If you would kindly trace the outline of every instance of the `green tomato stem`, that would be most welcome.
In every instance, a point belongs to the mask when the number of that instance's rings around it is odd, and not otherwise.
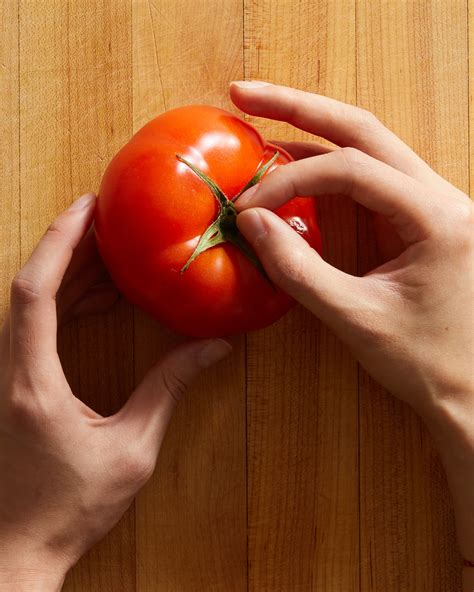
[[[274,154],[270,160],[259,169],[258,169],[256,173],[252,178],[231,201],[236,201],[246,190],[258,183],[268,170],[274,163],[279,155],[278,151],[274,153]]]
[[[271,284],[267,274],[258,258],[239,231],[236,224],[237,212],[233,203],[243,192],[259,182],[264,175],[274,163],[280,154],[276,151],[271,159],[256,171],[254,176],[250,180],[232,200],[227,197],[214,180],[179,154],[176,154],[176,158],[191,168],[196,175],[207,185],[218,203],[219,208],[217,217],[202,234],[196,247],[188,260],[181,270],[181,274],[186,272],[192,262],[203,252],[219,244],[226,242],[233,244],[258,270],[265,279]]]

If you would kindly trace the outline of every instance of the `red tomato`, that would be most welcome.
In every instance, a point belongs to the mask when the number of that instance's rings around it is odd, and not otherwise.
[[[95,226],[99,250],[115,283],[129,300],[172,329],[189,336],[208,337],[231,335],[265,327],[280,318],[294,303],[290,297],[272,285],[262,272],[236,245],[226,240],[202,252],[189,264],[189,259],[197,246],[203,233],[219,217],[220,205],[207,184],[190,166],[196,167],[215,182],[229,200],[234,199],[256,172],[278,152],[276,160],[268,170],[289,162],[292,158],[280,148],[266,143],[251,125],[230,113],[215,107],[194,105],[167,111],[147,124],[121,149],[108,166],[100,187]],[[317,250],[321,248],[320,236],[316,221],[315,201],[311,198],[295,198],[275,211]],[[223,234],[242,241],[252,256],[256,257],[235,227],[235,215],[232,204],[227,206],[230,235],[224,227]],[[179,155],[189,163],[179,160]]]

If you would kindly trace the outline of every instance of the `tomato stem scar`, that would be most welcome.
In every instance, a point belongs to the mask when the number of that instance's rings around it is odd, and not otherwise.
[[[233,199],[229,199],[220,188],[214,180],[209,177],[202,171],[180,155],[176,153],[176,158],[188,166],[209,188],[218,203],[219,209],[217,217],[202,234],[195,249],[181,270],[181,274],[185,272],[193,261],[203,252],[221,243],[228,242],[232,244],[241,251],[244,256],[255,266],[265,279],[271,283],[261,263],[238,229],[236,224],[237,212],[233,203],[244,191],[257,184],[274,163],[279,155],[278,151],[273,154],[271,159],[258,169],[255,174]]]

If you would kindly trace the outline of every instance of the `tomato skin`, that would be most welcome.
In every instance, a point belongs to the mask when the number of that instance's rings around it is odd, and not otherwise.
[[[235,197],[260,167],[278,150],[280,154],[272,169],[287,163],[292,159],[283,149],[267,144],[251,125],[232,114],[216,107],[194,105],[175,109],[162,114],[143,127],[119,152],[109,164],[102,181],[97,204],[95,226],[98,247],[114,282],[129,300],[175,331],[189,336],[202,337],[224,336],[255,330],[273,323],[294,305],[294,301],[282,291],[271,285],[242,253],[233,244],[223,243],[200,254],[183,274],[181,270],[191,255],[205,229],[214,221],[218,213],[218,203],[208,188],[187,165],[176,158],[176,154],[182,155],[216,182],[229,199]],[[315,199],[311,198],[295,198],[276,210],[277,214],[289,223],[317,250],[321,252],[321,241],[316,219]]]

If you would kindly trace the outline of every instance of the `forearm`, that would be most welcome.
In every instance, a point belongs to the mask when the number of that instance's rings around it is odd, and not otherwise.
[[[448,403],[430,417],[425,418],[437,445],[442,462],[446,472],[448,483],[452,496],[455,514],[457,534],[460,550],[464,558],[468,561],[474,563],[474,407],[470,404],[461,404],[457,403]]]

